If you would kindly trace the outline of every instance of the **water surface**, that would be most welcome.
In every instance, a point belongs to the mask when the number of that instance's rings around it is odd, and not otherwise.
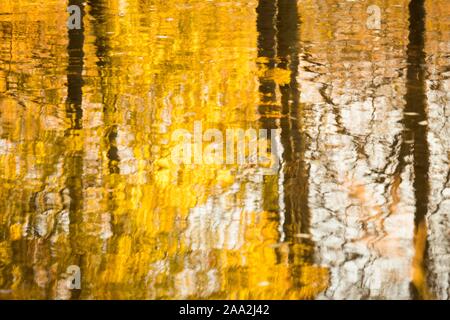
[[[449,0],[266,0],[226,1],[180,0],[162,1],[150,0],[3,0],[0,4],[0,299],[450,299],[450,8]],[[278,129],[280,168],[275,175],[262,175],[256,167],[245,165],[174,165],[170,156],[174,146],[170,136],[178,129],[191,130],[198,120],[207,128]],[[67,31],[67,6],[74,4],[83,7],[83,29]],[[82,282],[79,291],[66,287],[67,268],[72,265],[80,266]],[[367,29],[368,6],[381,7],[381,29]]]

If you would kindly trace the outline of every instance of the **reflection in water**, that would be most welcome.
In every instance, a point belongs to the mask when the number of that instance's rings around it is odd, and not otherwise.
[[[80,29],[68,30],[68,45],[67,49],[68,55],[67,80],[67,117],[71,123],[66,131],[66,135],[70,137],[77,137],[81,134],[83,127],[82,123],[83,117],[82,103],[83,99],[82,95],[83,79],[84,54],[83,50],[84,38],[83,23]],[[68,217],[71,222],[69,226],[69,234],[76,238],[78,232],[77,226],[80,221],[80,216],[82,212],[83,194],[83,183],[82,179],[83,173],[83,148],[78,148],[69,155],[64,155],[65,165],[64,169],[67,173],[67,178],[66,182],[67,194],[70,199],[68,210]],[[77,5],[81,10],[81,15],[84,16],[84,10],[83,1],[79,0],[71,0],[68,5]],[[71,264],[74,265],[80,265],[81,260],[81,255],[73,254]],[[72,295],[71,297],[75,298],[79,297],[79,290],[65,291],[65,297]]]
[[[450,148],[449,106],[450,8],[447,0],[356,1],[274,0],[230,1],[173,0],[170,4],[139,0],[51,0],[39,5],[30,0],[5,1],[0,6],[0,298],[77,299],[235,298],[300,299],[449,298]],[[259,169],[248,165],[175,165],[169,157],[175,145],[170,136],[177,128],[192,131],[195,120],[206,128],[276,128],[281,166],[276,175],[261,175]],[[67,5],[79,5],[83,10],[83,30],[66,30]],[[82,277],[81,290],[69,290],[65,284],[69,265],[79,265]],[[375,4],[382,8],[381,30],[367,30],[368,6]]]
[[[425,267],[424,262],[426,246],[426,223],[425,219],[428,208],[429,186],[428,182],[429,162],[429,149],[427,139],[427,126],[425,80],[425,74],[424,70],[425,60],[424,44],[425,40],[425,15],[424,0],[416,0],[410,2],[409,7],[410,18],[409,19],[409,42],[407,52],[407,78],[406,82],[407,90],[405,97],[405,114],[407,114],[405,121],[405,137],[403,143],[406,144],[406,141],[413,141],[414,180],[413,185],[415,192],[415,250],[416,250],[413,262],[413,295],[417,298],[427,298],[428,294],[427,285],[425,279]],[[400,154],[403,158],[407,154]],[[409,143],[408,147],[413,146]],[[412,153],[408,150],[408,154]]]

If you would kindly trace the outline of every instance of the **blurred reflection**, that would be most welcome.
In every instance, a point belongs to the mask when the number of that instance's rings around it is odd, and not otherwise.
[[[404,0],[400,1],[274,0],[230,1],[173,0],[170,4],[146,0],[50,1],[38,4],[30,0],[5,1],[0,6],[0,298],[67,299],[206,299],[298,299],[449,298],[449,138],[449,10],[448,1]],[[254,128],[277,129],[281,167],[276,175],[264,175],[253,165],[176,165],[171,161],[172,133],[179,128],[191,131],[198,120],[205,129]],[[84,17],[82,30],[66,30],[68,4],[80,5]],[[367,7],[374,4],[382,8],[381,30],[367,30]],[[79,265],[82,277],[81,290],[70,290],[66,284],[68,266]]]
[[[428,210],[429,184],[428,176],[429,170],[429,148],[427,138],[428,119],[426,112],[425,73],[424,67],[425,63],[425,54],[424,50],[425,36],[425,9],[423,0],[410,1],[409,8],[410,17],[409,20],[409,42],[407,50],[407,91],[405,97],[405,130],[404,145],[408,140],[413,142],[413,151],[408,150],[407,154],[400,153],[400,156],[405,157],[413,152],[414,171],[414,180],[413,185],[415,192],[415,237],[414,241],[415,247],[415,253],[413,263],[413,277],[412,282],[413,296],[416,298],[428,298],[428,291],[425,276],[425,266],[424,262],[427,239],[426,232],[426,223],[425,218]],[[408,149],[412,144],[402,147],[401,150]]]

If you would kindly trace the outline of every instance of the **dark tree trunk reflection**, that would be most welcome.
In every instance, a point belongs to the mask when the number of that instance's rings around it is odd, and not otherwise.
[[[415,220],[415,245],[414,270],[412,288],[412,293],[414,298],[427,298],[427,290],[425,270],[425,259],[427,243],[426,220],[428,208],[430,189],[428,175],[429,177],[429,149],[427,137],[428,128],[427,121],[426,101],[425,68],[426,63],[425,58],[425,15],[424,0],[411,0],[409,7],[410,16],[409,37],[409,44],[407,50],[407,91],[405,97],[405,114],[409,115],[414,114],[414,116],[406,116],[404,121],[405,127],[405,132],[404,143],[412,142],[411,149],[408,153],[413,155],[414,167],[414,180],[413,184],[415,192],[416,207]]]
[[[82,107],[83,95],[82,90],[83,86],[84,50],[83,52],[84,40],[84,26],[82,21],[81,29],[73,29],[68,31],[68,53],[69,59],[67,71],[68,90],[67,101],[67,117],[72,122],[67,136],[78,135],[77,131],[82,130],[82,124],[83,114]],[[70,225],[70,234],[72,249],[75,252],[73,264],[82,267],[81,261],[82,256],[77,254],[78,240],[78,230],[83,201],[82,200],[83,196],[82,192],[83,188],[83,151],[77,151],[66,157],[65,166],[65,171],[67,174],[67,181],[66,181],[70,199],[69,209]],[[84,5],[82,0],[69,0],[68,6],[77,5],[81,10],[82,19],[84,16]],[[80,290],[72,290],[72,298],[77,299],[80,294]]]
[[[283,165],[279,175],[276,179],[280,180],[279,184],[271,177],[266,177],[265,187],[272,192],[278,192],[280,199],[273,199],[269,194],[270,204],[265,206],[284,212],[284,222],[282,229],[284,234],[283,241],[292,244],[289,255],[291,260],[295,260],[296,245],[309,230],[308,184],[309,170],[304,157],[307,146],[307,138],[301,127],[303,114],[300,109],[298,84],[297,79],[299,67],[299,22],[297,2],[288,0],[261,0],[257,9],[258,45],[258,51],[262,70],[267,70],[266,74],[260,78],[260,98],[261,104],[259,108],[262,127],[269,129],[281,128],[281,141],[283,152],[281,161]],[[280,102],[276,98],[277,84],[272,71],[289,72],[289,82],[279,84]],[[282,207],[278,208],[276,201],[280,202]],[[303,252],[302,259],[306,258]],[[281,186],[282,190],[278,190]]]

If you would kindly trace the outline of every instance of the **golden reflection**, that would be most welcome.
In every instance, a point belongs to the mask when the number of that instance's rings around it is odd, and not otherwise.
[[[0,299],[304,299],[449,298],[447,257],[449,192],[448,121],[449,5],[446,0],[424,1],[423,12],[412,11],[409,0],[342,1],[338,0],[267,0],[231,1],[173,0],[168,2],[149,0],[53,0],[37,3],[31,0],[2,0],[0,10]],[[193,133],[196,122],[205,129],[274,129],[281,166],[274,175],[262,175],[258,167],[240,164],[175,164],[170,157],[177,144],[171,136],[181,128]],[[84,14],[82,30],[66,30],[67,5],[81,5]],[[368,5],[378,5],[382,13],[381,30],[367,30]],[[73,265],[81,267],[81,289],[71,290],[67,285],[67,268]],[[202,148],[193,141],[192,149]]]

